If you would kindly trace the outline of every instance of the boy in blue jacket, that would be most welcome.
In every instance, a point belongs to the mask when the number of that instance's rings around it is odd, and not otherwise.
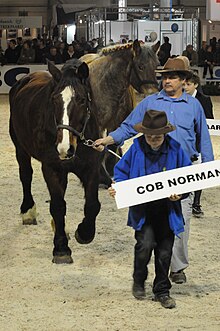
[[[145,281],[148,275],[148,270],[147,266],[151,258],[152,252],[154,249],[155,261],[155,277],[153,285],[154,300],[160,302],[163,307],[168,308],[174,308],[176,305],[175,301],[169,294],[171,284],[168,276],[174,240],[174,236],[184,231],[184,222],[181,209],[180,199],[187,197],[174,194],[166,199],[162,199],[130,207],[128,217],[128,225],[134,228],[136,243],[134,250],[134,262],[133,283],[132,292],[135,298],[140,299],[145,299]],[[182,149],[178,142],[166,134],[167,133],[175,130],[175,127],[168,122],[165,111],[149,110],[145,114],[142,123],[135,124],[134,128],[137,132],[144,133],[140,137],[136,138],[131,146],[114,168],[114,180],[117,182],[164,171],[186,166],[191,165],[191,161]],[[114,197],[116,192],[113,188],[109,188],[110,195]]]

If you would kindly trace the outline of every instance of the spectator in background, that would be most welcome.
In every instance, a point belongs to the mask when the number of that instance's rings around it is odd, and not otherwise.
[[[199,91],[200,84],[200,80],[199,76],[192,72],[187,78],[185,83],[184,86],[185,91],[197,99],[201,104],[203,108],[206,118],[210,119],[214,119],[213,112],[213,107],[212,102],[210,97],[205,95]],[[203,216],[204,214],[201,208],[201,204],[200,202],[201,198],[202,190],[201,190],[194,192],[194,198],[192,208],[192,213],[194,216],[199,218]],[[194,158],[194,160],[192,160],[194,164],[201,163],[201,156],[199,155],[199,156]],[[196,141],[196,145],[198,152],[199,150],[199,143],[200,142]]]
[[[205,62],[206,53],[207,43],[208,42],[204,41],[202,43],[202,47],[199,49],[198,54],[198,66],[203,67]]]
[[[77,53],[76,55],[75,49],[73,45],[74,44],[69,44],[63,55],[63,61],[65,62],[71,59],[76,58],[77,58]]]
[[[212,52],[215,53],[216,51],[217,39],[218,38],[214,37],[210,40],[210,45],[212,48]]]
[[[90,53],[91,51],[91,45],[86,41],[85,37],[82,37],[80,43],[81,46],[84,52],[84,54]]]
[[[20,55],[23,44],[23,40],[22,37],[17,37],[17,43],[16,50],[18,51],[19,57]]]
[[[32,47],[31,45],[31,41],[30,40],[26,40],[23,44],[19,58],[17,62],[17,64],[27,64],[34,63],[35,61],[35,51]]]
[[[66,53],[67,47],[67,46],[66,42],[62,41],[64,42],[60,42],[59,47],[57,48],[59,52],[61,55],[63,62],[65,62],[65,59],[64,58]]]
[[[189,60],[190,64],[190,66],[193,66],[198,65],[198,55],[196,51],[194,50],[192,45],[190,43],[188,46],[187,44],[186,50],[183,51],[182,56],[186,56]]]
[[[47,63],[47,59],[48,60],[54,63],[55,64],[62,64],[63,62],[63,60],[61,54],[58,52],[56,47],[55,46],[51,46],[49,50],[49,54],[48,52],[45,56],[45,63]]]
[[[211,80],[212,78],[213,80],[213,75],[214,59],[214,55],[212,51],[212,46],[208,46],[205,53],[204,69],[203,72],[203,78],[205,78],[207,74],[208,68],[209,70]]]
[[[79,58],[84,55],[84,50],[78,41],[74,41],[73,45],[74,45],[75,52],[76,56],[76,58]]]
[[[169,38],[165,36],[164,39],[164,43],[162,44],[158,53],[158,57],[160,62],[160,64],[162,67],[171,56],[171,49],[172,45],[169,42]]]
[[[220,66],[220,43],[217,43],[216,46],[216,50],[214,54],[213,55],[214,65],[219,66]]]
[[[20,51],[16,50],[16,41],[15,39],[11,39],[9,42],[8,48],[5,50],[5,54],[4,54],[6,61],[7,64],[16,64],[18,60],[19,56],[19,52]]]
[[[35,51],[35,63],[43,63],[45,62],[46,48],[45,44],[43,39],[40,39],[39,42],[39,44]]]

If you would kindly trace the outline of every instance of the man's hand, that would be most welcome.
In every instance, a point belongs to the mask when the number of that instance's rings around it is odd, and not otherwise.
[[[93,143],[92,147],[98,151],[101,152],[104,150],[104,146],[105,146],[109,145],[114,144],[114,139],[110,136],[109,136],[102,138],[98,139]]]
[[[174,194],[169,197],[170,201],[177,201],[181,199],[182,195],[178,195]]]
[[[116,191],[115,190],[112,186],[108,188],[109,195],[114,198],[116,194]],[[115,183],[114,181],[113,183]]]

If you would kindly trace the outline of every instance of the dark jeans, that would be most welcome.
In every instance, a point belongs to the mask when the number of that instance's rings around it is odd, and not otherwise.
[[[198,190],[200,191],[195,191],[194,193],[194,197],[193,206],[198,205],[200,205],[201,193],[202,195],[202,190]]]
[[[151,258],[152,252],[154,249],[155,261],[155,278],[153,284],[153,292],[155,296],[168,295],[171,285],[168,275],[172,253],[172,249],[174,241],[174,235],[169,226],[167,207],[165,203],[164,205],[151,207],[146,210],[147,220],[140,231],[135,231],[135,238],[137,242],[134,251],[134,269],[133,276],[134,282],[143,286],[148,274],[148,270],[147,266]]]

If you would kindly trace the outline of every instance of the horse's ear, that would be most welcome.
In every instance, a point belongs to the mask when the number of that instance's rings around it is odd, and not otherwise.
[[[137,38],[135,41],[134,39],[133,45],[133,49],[135,56],[139,56],[141,52],[141,48],[140,43]]]
[[[61,78],[61,74],[62,75],[60,70],[50,61],[48,59],[47,63],[48,65],[48,69],[50,73],[56,82],[59,82]]]
[[[89,75],[89,70],[88,66],[85,62],[81,62],[83,63],[78,67],[77,73],[80,79],[87,79]]]
[[[151,46],[154,52],[156,53],[158,50],[160,46],[160,41],[157,42],[157,43]]]

